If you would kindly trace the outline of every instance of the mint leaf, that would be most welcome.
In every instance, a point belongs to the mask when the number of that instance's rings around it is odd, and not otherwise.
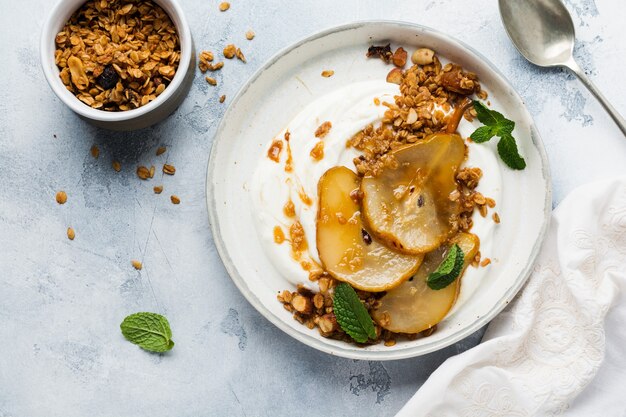
[[[491,126],[480,126],[475,132],[471,134],[470,138],[477,143],[482,143],[487,141],[491,139],[495,134],[494,130],[496,130]]]
[[[489,126],[493,126],[497,125],[501,121],[506,120],[502,114],[496,111],[489,109],[479,101],[473,100],[473,106],[477,114],[478,120],[485,125]]]
[[[174,345],[172,339],[172,333],[167,319],[163,316],[155,313],[145,312],[141,312],[127,316],[120,325],[122,333],[126,339],[132,343],[137,345],[146,350],[154,352],[164,352],[170,350]]]
[[[342,329],[358,343],[365,343],[369,338],[376,339],[376,333],[373,322],[367,310],[360,300],[354,289],[349,285],[345,283],[341,283],[335,289],[333,300],[334,313],[338,323]]]
[[[502,119],[504,120],[499,121],[497,125],[496,126],[496,135],[500,137],[511,134],[515,126],[515,122],[512,121],[507,119]]]
[[[510,134],[502,136],[497,146],[498,152],[501,158],[510,168],[518,170],[522,170],[526,167],[526,163],[524,159],[520,155],[514,138]]]
[[[430,289],[439,290],[446,287],[456,280],[462,271],[464,262],[464,254],[460,247],[455,243],[449,250],[445,258],[439,266],[434,272],[430,273],[426,281]]]

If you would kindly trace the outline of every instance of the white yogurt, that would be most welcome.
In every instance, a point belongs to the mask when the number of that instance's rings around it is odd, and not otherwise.
[[[329,169],[336,166],[345,166],[355,171],[353,159],[360,154],[356,149],[346,147],[346,141],[369,124],[380,122],[387,108],[381,103],[394,101],[394,96],[399,94],[399,86],[383,81],[368,81],[349,85],[314,101],[302,110],[276,137],[271,140],[260,158],[251,185],[254,214],[257,218],[256,225],[266,253],[277,270],[291,283],[310,285],[309,274],[292,255],[289,243],[276,244],[274,240],[274,227],[281,226],[287,237],[290,225],[297,219],[302,224],[308,245],[308,259],[320,263],[316,245],[316,218],[318,207],[317,187],[320,177]],[[499,201],[501,181],[498,163],[492,151],[484,146],[471,144],[467,165],[482,168],[484,175],[478,189],[485,195]],[[478,235],[481,241],[481,253],[488,255],[494,224],[490,218],[484,219],[476,213],[472,232]],[[461,293],[455,308],[473,293],[485,268],[469,268],[464,275]],[[321,139],[324,143],[324,158],[318,161],[311,157],[310,152],[319,140],[314,134],[318,127],[326,121],[332,122],[332,129]],[[278,163],[268,158],[267,152],[274,140],[282,140],[283,146]],[[285,172],[285,163],[288,157],[287,146],[283,136],[287,130],[290,134],[289,145],[291,149],[293,172]],[[290,198],[294,202],[296,218],[290,218],[284,214],[283,207]],[[311,205],[304,204],[298,194],[299,187],[311,199]],[[471,133],[472,126],[461,126],[461,132],[465,137]],[[380,101],[380,105],[375,105],[375,99]],[[461,125],[469,123],[461,121]]]

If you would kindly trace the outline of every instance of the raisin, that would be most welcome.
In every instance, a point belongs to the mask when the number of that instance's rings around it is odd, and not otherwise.
[[[112,65],[107,65],[103,71],[97,79],[99,85],[106,90],[113,88],[117,83],[119,76],[115,70]]]
[[[362,237],[365,244],[369,245],[372,243],[372,239],[369,233],[364,229],[362,229],[361,234],[362,232]]]
[[[369,59],[369,57],[377,57],[383,60],[384,62],[389,63],[393,57],[393,53],[391,51],[390,44],[388,44],[384,46],[375,46],[373,45],[369,47],[366,55]]]

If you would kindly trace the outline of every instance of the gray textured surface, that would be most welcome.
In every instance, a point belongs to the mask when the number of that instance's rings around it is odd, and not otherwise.
[[[393,362],[359,362],[331,357],[303,346],[280,332],[249,306],[228,278],[212,244],[204,198],[205,172],[212,136],[226,106],[216,103],[220,93],[230,98],[260,64],[281,48],[320,29],[358,19],[381,18],[407,20],[435,27],[470,43],[502,69],[526,101],[544,139],[552,166],[555,203],[578,184],[626,171],[626,142],[600,107],[569,73],[536,69],[523,61],[511,46],[500,23],[495,0],[478,2],[456,1],[252,1],[232,0],[232,10],[219,14],[216,0],[182,0],[198,49],[219,50],[230,41],[242,46],[249,63],[229,62],[218,75],[219,87],[209,87],[199,73],[187,101],[169,118],[151,129],[125,134],[97,130],[78,119],[56,99],[43,78],[38,61],[39,30],[53,2],[43,0],[3,3],[0,44],[4,65],[0,82],[0,176],[0,339],[0,416],[82,416],[333,415],[392,416],[437,366],[448,357],[475,345],[481,336],[477,334],[445,350],[416,359]],[[619,111],[626,114],[626,84],[623,79],[626,50],[622,28],[626,13],[618,1],[567,0],[578,30],[577,58]],[[166,355],[149,354],[124,341],[117,327],[125,315],[142,309],[167,314],[174,332],[176,348]],[[167,160],[178,168],[176,176],[141,183],[133,173],[137,164],[158,165]],[[59,207],[53,197],[59,188],[68,192],[68,203]],[[145,268],[138,273],[129,265],[132,258],[142,259]],[[67,226],[75,227],[77,237],[72,243],[64,236]],[[153,195],[151,186],[163,183],[166,191],[160,196]],[[168,198],[172,192],[180,196],[183,204],[173,207]],[[88,154],[93,143],[102,150],[97,161]],[[154,151],[161,144],[168,145],[168,153],[155,158]],[[258,36],[250,43],[243,36],[250,27]],[[114,158],[124,165],[118,174],[110,166]]]

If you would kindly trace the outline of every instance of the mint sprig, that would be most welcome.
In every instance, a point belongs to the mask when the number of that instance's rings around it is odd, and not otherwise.
[[[512,136],[512,132],[515,126],[515,122],[505,118],[502,114],[494,110],[489,109],[480,102],[474,99],[473,104],[479,121],[484,124],[471,134],[470,137],[475,143],[482,143],[488,141],[495,136],[500,137],[497,148],[501,159],[512,169],[521,170],[526,167],[526,162],[519,153],[514,137]]]
[[[354,289],[349,285],[345,283],[341,283],[335,289],[333,300],[334,313],[338,323],[343,330],[358,343],[365,343],[369,338],[376,339],[376,331],[372,320],[367,310],[360,300]]]
[[[455,243],[449,250],[445,258],[434,272],[430,273],[426,281],[428,287],[434,290],[440,290],[446,287],[455,281],[462,272],[464,261],[464,254],[460,247]]]
[[[167,319],[163,316],[155,313],[145,312],[141,312],[127,316],[120,325],[122,333],[126,339],[132,343],[137,345],[146,350],[154,352],[164,352],[172,349],[174,345],[172,338],[172,333]]]

